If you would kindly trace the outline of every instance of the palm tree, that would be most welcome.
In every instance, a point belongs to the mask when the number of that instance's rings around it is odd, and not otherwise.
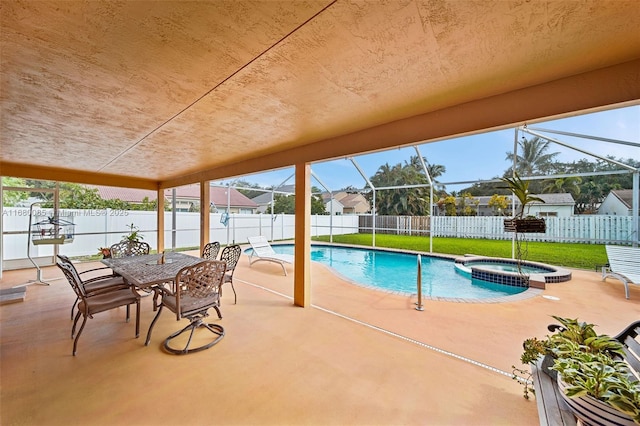
[[[501,179],[508,186],[498,187],[502,189],[509,189],[512,193],[520,202],[520,210],[516,212],[515,217],[520,219],[524,218],[525,209],[529,203],[536,201],[544,203],[544,200],[531,194],[529,190],[529,181],[525,181],[521,179],[517,172],[513,178],[506,177]]]
[[[523,137],[518,143],[522,154],[515,155],[516,161],[516,171],[523,176],[531,176],[535,173],[540,173],[544,174],[549,168],[554,159],[560,152],[551,153],[547,153],[550,147],[551,141],[544,141],[537,136],[529,140]],[[506,159],[513,162],[514,154],[511,152],[507,152]]]
[[[429,192],[427,187],[420,188],[401,188],[376,192],[376,211],[383,215],[429,215]],[[415,184],[426,184],[427,180],[423,170],[421,162],[418,156],[412,156],[409,161],[405,161],[404,165],[399,163],[392,167],[387,163],[381,166],[371,180],[375,187],[399,186]],[[441,174],[446,170],[443,165],[428,165],[432,178]],[[372,198],[370,193],[367,198]]]
[[[546,181],[548,184],[544,187],[542,192],[547,193],[571,193],[574,197],[581,193],[580,183],[581,184],[583,180],[579,177],[567,177],[565,178],[558,178],[554,180],[550,181]]]

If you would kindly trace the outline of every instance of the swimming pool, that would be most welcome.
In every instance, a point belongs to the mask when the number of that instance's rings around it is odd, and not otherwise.
[[[322,263],[332,268],[340,275],[349,280],[361,285],[404,294],[417,294],[417,255],[380,250],[324,245],[311,245],[311,260]],[[465,276],[457,272],[453,260],[422,255],[422,285],[423,295],[434,298],[450,298],[481,299],[501,297],[521,293],[528,288],[489,282]],[[294,246],[289,244],[273,246],[275,252],[283,254],[294,254]]]

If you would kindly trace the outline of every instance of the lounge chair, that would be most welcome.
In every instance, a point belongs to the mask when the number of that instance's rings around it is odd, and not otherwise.
[[[602,280],[605,281],[607,277],[612,277],[618,279],[624,283],[626,299],[629,299],[629,283],[640,285],[640,248],[636,247],[617,246],[605,245],[606,249],[609,265],[602,268]]]
[[[292,255],[276,253],[271,246],[268,241],[264,236],[258,236],[254,237],[249,237],[248,240],[253,250],[249,256],[250,267],[254,262],[261,261],[268,261],[280,264],[286,277],[287,273],[285,263],[292,264],[294,259]]]

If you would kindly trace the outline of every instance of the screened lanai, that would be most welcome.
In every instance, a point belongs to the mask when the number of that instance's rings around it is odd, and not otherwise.
[[[361,1],[339,0],[275,1],[3,1],[0,6],[0,176],[139,189],[155,192],[159,201],[165,190],[195,183],[205,189],[209,183],[293,166],[296,194],[294,274],[284,277],[241,265],[238,305],[225,292],[223,308],[228,335],[215,349],[181,359],[162,353],[159,340],[145,348],[121,315],[92,319],[77,357],[72,357],[69,338],[71,289],[61,285],[29,287],[29,302],[2,306],[2,424],[15,424],[343,424],[471,424],[482,419],[491,424],[538,424],[535,405],[523,400],[520,387],[505,373],[521,353],[522,336],[542,336],[552,311],[574,317],[588,312],[604,333],[613,334],[638,317],[638,288],[626,301],[615,284],[605,285],[593,271],[576,273],[576,286],[558,286],[548,293],[558,300],[539,298],[516,304],[436,303],[425,312],[415,312],[408,299],[347,286],[335,291],[344,281],[309,265],[312,171],[332,189],[330,176],[321,172],[321,162],[420,143],[436,145],[448,139],[640,104],[640,6],[636,0],[596,1]],[[2,288],[33,278],[33,269],[5,272]],[[167,246],[165,215],[156,215],[155,251]],[[158,336],[171,334],[179,324],[169,318],[155,329]],[[199,217],[200,243],[208,242],[209,214]],[[151,298],[144,299],[142,323],[149,324],[153,315]],[[310,307],[312,277],[316,309],[294,309],[292,305]],[[420,148],[430,162],[442,164],[427,147]],[[208,191],[201,192],[201,206],[208,206]],[[451,355],[427,349],[424,342]]]
[[[296,200],[296,305],[308,305],[308,204],[311,163],[361,153],[559,118],[585,112],[638,104],[640,97],[638,81],[640,42],[634,35],[638,24],[637,2],[619,1],[585,5],[566,2],[368,2],[363,4],[339,0],[301,2],[163,3],[84,3],[82,8],[67,2],[30,3],[6,2],[2,9],[1,176],[119,186],[157,191],[191,183],[200,183],[294,165]],[[164,248],[163,217],[158,215],[158,250]],[[200,241],[207,240],[205,223]]]
[[[523,175],[524,179],[530,181],[549,181],[600,176],[626,175],[630,176],[632,224],[627,237],[617,243],[637,245],[638,225],[638,200],[640,193],[638,186],[638,169],[632,165],[640,146],[636,133],[635,117],[640,111],[635,106],[618,110],[610,110],[608,121],[605,113],[583,114],[576,120],[559,120],[540,124],[541,128],[524,125],[508,130],[475,135],[487,141],[481,165],[477,164],[477,152],[460,152],[455,145],[477,143],[473,138],[465,137],[401,147],[374,153],[368,153],[346,157],[342,159],[315,163],[311,165],[312,184],[316,191],[312,195],[331,197],[342,190],[369,195],[369,205],[376,205],[376,194],[382,191],[411,190],[425,187],[429,192],[425,211],[438,215],[436,203],[440,195],[434,195],[434,188],[450,191],[479,184],[494,184],[498,187],[504,184],[499,178],[510,170],[519,170],[518,159],[521,153],[520,140],[531,136],[550,143],[548,149],[550,155],[581,162],[598,161],[608,165],[609,170],[598,172],[562,173]],[[275,195],[291,195],[295,193],[292,183],[294,175],[292,168],[239,177],[235,179],[211,183],[215,185],[240,189],[256,190],[257,182],[267,189],[257,190],[270,195],[269,206],[273,205]],[[425,183],[402,182],[392,186],[373,184],[370,179],[377,173],[384,170],[412,163],[412,159],[419,159],[418,168]],[[432,178],[429,173],[429,158],[444,162],[435,166],[446,171],[450,165],[454,172],[446,174],[458,180]],[[375,246],[377,210],[371,209],[367,213],[372,219],[364,229],[371,233],[372,245]],[[596,130],[603,134],[630,138],[626,140],[583,133]],[[474,180],[464,180],[465,174],[459,170],[465,168],[474,170],[465,176],[476,176]],[[327,203],[326,215],[341,214],[331,211],[333,203]],[[330,224],[324,228],[331,239],[334,225]],[[557,234],[554,238],[547,234],[544,240],[563,241]],[[423,233],[431,239],[433,235],[430,228],[425,228]],[[513,160],[507,161],[504,156],[510,152],[514,152]],[[444,146],[439,150],[432,149],[438,144]],[[272,232],[271,237],[282,235]],[[274,223],[277,218],[271,213]],[[497,142],[491,139],[504,139]],[[601,121],[598,125],[589,125]]]

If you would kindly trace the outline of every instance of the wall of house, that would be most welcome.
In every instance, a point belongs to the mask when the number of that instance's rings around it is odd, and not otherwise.
[[[616,196],[610,193],[601,204],[598,210],[598,214],[605,215],[618,215],[627,216],[631,215],[631,209],[627,208]]]
[[[573,215],[573,206],[569,205],[536,204],[532,204],[534,205],[530,205],[528,211],[525,211],[525,215],[530,215],[538,217],[569,217]]]
[[[343,213],[343,205],[339,202],[334,199],[329,201],[325,204],[326,213],[329,214],[338,215],[342,215]]]

